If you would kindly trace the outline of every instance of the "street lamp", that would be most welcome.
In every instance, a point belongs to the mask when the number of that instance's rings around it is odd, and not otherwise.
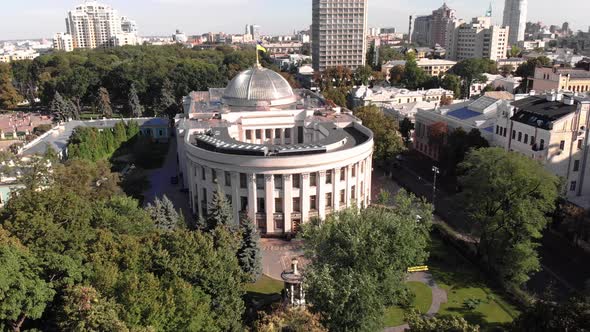
[[[433,189],[432,201],[434,209],[435,208],[436,194],[436,189],[437,175],[440,174],[440,171],[438,167],[433,165],[432,170],[434,174]]]

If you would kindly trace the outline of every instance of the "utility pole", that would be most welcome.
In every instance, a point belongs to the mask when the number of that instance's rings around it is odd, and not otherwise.
[[[439,168],[437,166],[433,166],[432,169],[432,170],[434,174],[433,188],[432,203],[434,208],[436,209],[436,205],[435,207],[436,201],[436,193],[437,175],[441,173],[440,172]]]

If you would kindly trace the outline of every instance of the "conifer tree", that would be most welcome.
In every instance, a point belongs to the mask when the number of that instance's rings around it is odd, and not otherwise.
[[[98,94],[97,101],[97,107],[99,112],[103,117],[107,118],[111,118],[113,114],[111,104],[110,97],[108,92],[106,88],[102,87],[101,87]]]
[[[138,118],[143,116],[144,112],[144,108],[141,104],[139,99],[135,85],[136,84],[132,84],[128,95],[128,111],[131,117]]]
[[[156,103],[156,116],[165,116],[167,115],[172,118],[176,113],[176,102],[174,97],[172,84],[167,77],[163,82],[160,93]]]
[[[67,102],[61,95],[58,91],[56,91],[52,100],[50,104],[50,111],[55,114],[56,114],[60,121],[67,121],[68,117],[69,109]]]
[[[209,213],[207,219],[206,218],[207,230],[209,231],[213,230],[220,226],[225,225],[232,227],[236,226],[236,222],[234,221],[232,208],[230,203],[227,199],[223,191],[219,187],[214,194],[211,202],[209,208]]]
[[[156,198],[153,205],[149,203],[146,209],[151,216],[153,220],[157,227],[164,230],[168,230],[168,231],[180,228],[184,226],[184,223],[181,222],[181,216],[175,208],[172,202],[164,195],[162,199]]]
[[[259,241],[260,237],[255,224],[246,216],[242,216],[240,223],[240,232],[241,240],[240,247],[237,253],[239,263],[242,270],[249,279],[248,282],[256,282],[259,278],[262,272],[261,255],[261,251],[259,245]]]

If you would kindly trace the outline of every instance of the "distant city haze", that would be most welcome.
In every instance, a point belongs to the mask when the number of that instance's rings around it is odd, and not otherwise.
[[[291,1],[271,0],[110,0],[102,2],[110,5],[119,11],[121,15],[129,16],[138,23],[140,36],[154,36],[171,35],[177,28],[190,35],[210,32],[243,33],[245,24],[257,24],[262,26],[261,34],[291,34],[294,29],[301,30],[308,29],[311,23],[311,0],[295,0]],[[0,15],[0,40],[43,38],[52,38],[54,33],[66,31],[64,21],[67,12],[84,1],[56,0],[2,0],[2,15]],[[400,31],[406,32],[409,14],[427,14],[441,6],[442,0],[369,0],[369,27],[396,27]],[[565,0],[557,2],[550,0],[531,0],[529,4],[527,21],[540,21],[548,25],[552,24],[561,25],[564,21],[568,21],[573,30],[588,30],[587,14],[590,10],[590,1],[578,0]],[[446,3],[457,12],[457,16],[469,20],[473,17],[484,15],[489,5],[489,0],[451,0]],[[493,21],[501,25],[504,0],[493,0]]]

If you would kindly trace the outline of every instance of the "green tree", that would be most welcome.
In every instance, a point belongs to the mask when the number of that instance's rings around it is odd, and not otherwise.
[[[117,308],[115,304],[103,298],[98,291],[91,286],[81,286],[77,285],[66,290],[63,299],[63,305],[60,311],[59,326],[61,331],[104,331],[119,332],[128,331],[127,325],[118,318]]]
[[[364,125],[373,131],[375,144],[375,158],[381,161],[385,161],[393,159],[398,154],[404,150],[404,146],[402,136],[399,131],[398,124],[393,118],[388,117],[377,107],[373,105],[361,107],[355,111],[355,115],[361,119]]]
[[[262,274],[262,258],[259,243],[260,236],[255,224],[247,217],[243,217],[240,223],[240,230],[241,240],[240,247],[237,253],[238,259],[243,272],[247,277],[249,282],[256,282]]]
[[[439,317],[426,317],[414,310],[413,310],[405,316],[412,332],[479,332],[480,330],[479,326],[470,324],[462,317],[452,315]]]
[[[0,321],[6,323],[14,331],[19,331],[26,319],[37,319],[41,317],[47,305],[51,300],[55,293],[51,284],[43,280],[37,258],[31,253],[15,239],[9,237],[7,232],[0,228]]]
[[[0,108],[8,109],[15,108],[22,99],[15,87],[13,85],[13,81],[11,71],[9,65],[4,63],[0,63]]]
[[[342,107],[346,107],[347,105],[347,97],[349,90],[348,88],[343,87],[339,88],[333,87],[329,87],[322,91],[322,94],[326,100],[333,102],[336,105]]]
[[[227,226],[233,228],[237,226],[237,222],[234,218],[233,211],[230,203],[222,190],[218,186],[218,188],[213,194],[212,200],[209,205],[209,211],[206,220],[206,230],[211,231],[221,226]]]
[[[443,145],[443,152],[441,160],[441,164],[447,173],[447,174],[456,175],[458,165],[463,161],[470,150],[489,147],[489,143],[481,136],[481,132],[477,129],[473,129],[467,134],[463,129],[459,127],[447,135],[445,147]]]
[[[462,98],[468,98],[471,85],[475,82],[480,81],[486,81],[483,77],[483,73],[498,74],[497,62],[491,60],[482,58],[471,58],[459,62],[449,70],[449,73],[457,75],[461,77],[463,81]]]
[[[144,107],[142,106],[137,93],[137,88],[136,90],[135,84],[132,84],[130,90],[129,90],[127,106],[128,110],[128,114],[132,117],[137,118],[142,117],[144,113]]]
[[[120,145],[128,141],[127,136],[126,127],[125,122],[121,121],[117,123],[116,123],[113,129],[113,134],[115,141],[117,145]]]
[[[405,66],[401,65],[395,65],[390,71],[390,81],[389,79],[390,84],[394,86],[397,85],[401,83],[405,76]]]
[[[370,66],[366,65],[367,66],[361,66],[356,69],[353,74],[354,79],[356,84],[359,85],[368,85],[373,74],[373,70]]]
[[[428,256],[427,249],[432,218],[432,209],[429,205],[402,191],[395,197],[394,208],[372,207],[362,211],[352,209],[340,212],[327,218],[325,222],[305,225],[303,235],[305,242],[306,256],[310,259],[310,263],[306,268],[306,292],[312,311],[320,313],[323,323],[328,329],[336,331],[374,331],[381,328],[384,309],[386,305],[398,304],[402,300],[405,287],[403,282],[406,268],[424,263]]]
[[[413,56],[409,56],[406,61],[404,73],[404,77],[401,83],[407,88],[412,90],[423,87],[426,82],[427,82],[428,78],[426,72],[422,68],[418,67],[416,60]]]
[[[519,57],[522,52],[522,51],[518,46],[514,45],[513,45],[509,51],[508,53],[508,57],[511,58],[515,58]]]
[[[173,203],[172,203],[165,194],[161,200],[156,196],[153,206],[151,203],[147,205],[146,209],[152,218],[156,226],[163,230],[170,231],[179,228],[184,227],[184,223],[181,219],[181,216],[175,208]]]
[[[70,116],[67,103],[63,98],[60,93],[56,91],[50,105],[50,109],[52,113],[57,115],[58,118],[62,121],[67,121],[69,116]]]
[[[399,129],[400,127],[400,132],[405,140],[408,141],[410,140],[411,131],[414,130],[414,125],[408,117],[404,117],[404,119],[400,122]]]
[[[538,300],[524,311],[512,324],[511,331],[520,332],[547,331],[547,332],[570,331],[586,331],[590,330],[590,298],[577,296],[560,303],[551,301]]]
[[[453,92],[453,97],[458,100],[461,96],[461,79],[459,76],[451,74],[446,74],[441,81],[440,87],[442,88]]]
[[[155,104],[156,106],[156,116],[166,116],[172,118],[177,114],[177,107],[176,102],[173,91],[173,87],[171,82],[167,77],[163,82],[160,91],[159,95]]]
[[[97,109],[100,114],[104,117],[106,118],[110,118],[114,115],[113,114],[110,98],[109,94],[106,88],[102,87],[98,90],[98,95],[96,103]]]
[[[28,101],[30,105],[34,105],[37,92],[37,86],[36,67],[34,62],[30,60],[22,60],[20,61],[15,61],[10,64],[12,70],[13,84],[21,96],[22,96]]]
[[[536,249],[543,230],[547,225],[549,213],[553,212],[558,194],[559,180],[543,168],[541,164],[525,156],[498,148],[485,148],[471,151],[459,168],[465,173],[458,179],[464,191],[456,198],[466,211],[480,240],[477,244],[478,255],[489,268],[497,273],[499,279],[507,285],[520,286],[528,280],[530,274],[539,270],[540,264]]]

